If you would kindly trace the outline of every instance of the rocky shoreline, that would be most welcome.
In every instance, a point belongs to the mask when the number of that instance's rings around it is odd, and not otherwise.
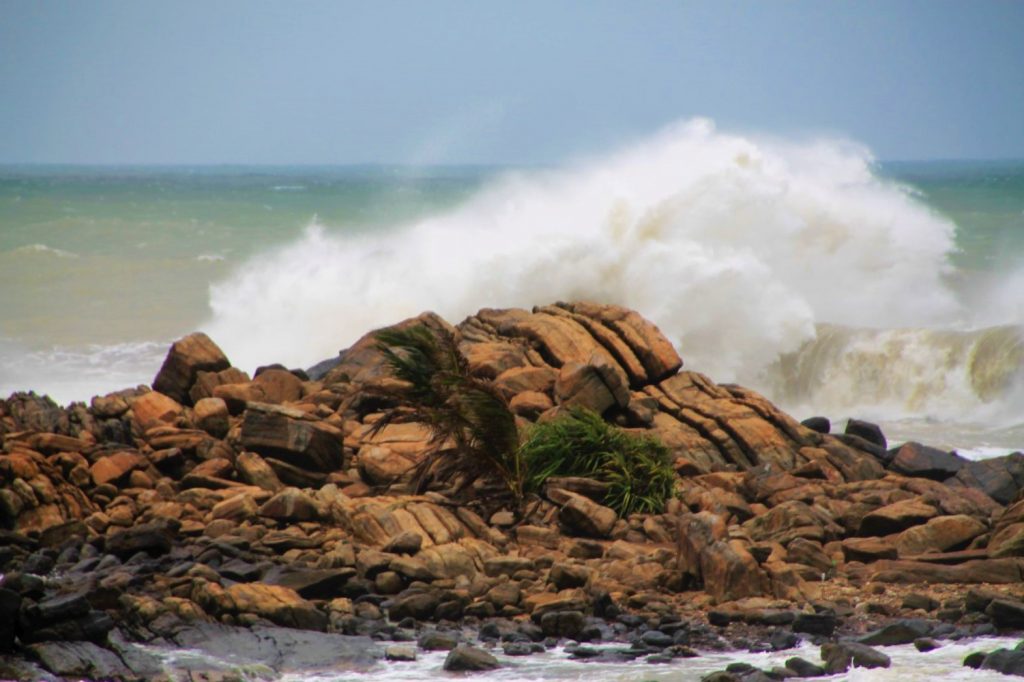
[[[679,481],[663,513],[621,517],[602,503],[603,488],[587,478],[555,478],[520,507],[513,507],[484,480],[463,488],[455,481],[418,491],[411,478],[430,447],[430,430],[418,423],[389,423],[381,429],[381,388],[392,382],[372,332],[336,358],[306,372],[271,365],[249,376],[232,365],[211,339],[197,333],[175,342],[151,388],[142,386],[63,407],[31,393],[17,393],[0,403],[0,679],[272,679],[290,670],[359,670],[385,659],[398,666],[422,650],[451,649],[446,669],[488,669],[498,664],[487,648],[519,657],[563,643],[576,660],[668,662],[704,650],[781,651],[807,639],[821,645],[821,662],[791,660],[786,670],[760,671],[740,664],[709,678],[755,680],[830,674],[855,666],[887,665],[884,645],[912,643],[923,651],[946,640],[1019,632],[1024,626],[1024,454],[975,462],[913,442],[891,450],[877,426],[853,420],[837,435],[823,418],[799,423],[753,391],[690,372],[655,324],[615,305],[559,304],[527,310],[483,310],[454,327],[431,313],[405,322],[451,331],[473,374],[495,386],[523,424],[551,418],[572,405],[585,407],[628,430],[655,436],[669,449]],[[1002,650],[967,660],[966,665],[1024,675],[1024,652]],[[200,657],[169,665],[152,652],[168,648],[217,652],[237,662],[225,670]]]

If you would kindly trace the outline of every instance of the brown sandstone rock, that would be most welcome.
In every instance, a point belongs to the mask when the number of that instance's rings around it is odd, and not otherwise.
[[[96,485],[102,485],[108,483],[113,483],[125,477],[131,472],[146,465],[146,459],[136,452],[124,451],[99,458],[90,468],[92,479]]]
[[[627,406],[631,397],[628,388],[628,380],[623,370],[603,353],[594,353],[584,362],[569,362],[562,366],[555,384],[555,393],[560,404],[567,407],[578,406],[586,408],[600,414],[613,406],[623,408]]]
[[[997,557],[1024,556],[1024,523],[1013,523],[1006,525],[1002,525],[989,541],[988,548],[991,557]]]
[[[312,630],[326,630],[327,616],[312,604],[304,599],[293,589],[278,585],[270,585],[259,583],[238,583],[225,589],[222,602],[228,611],[239,613],[251,613],[265,618],[281,626]]]
[[[554,404],[550,397],[545,393],[534,391],[526,391],[517,394],[510,400],[509,407],[515,414],[530,419],[535,419],[541,414],[552,408]]]
[[[716,602],[730,601],[742,598],[770,594],[770,585],[767,577],[742,542],[734,540],[713,542],[704,551],[701,557],[701,568],[705,591],[714,598]]]
[[[191,404],[189,392],[200,371],[218,372],[228,368],[231,364],[218,346],[205,333],[197,332],[180,339],[173,344],[161,368],[153,381],[153,389],[170,397],[181,404]]]
[[[871,512],[862,519],[858,532],[860,536],[879,536],[900,532],[914,526],[921,524],[938,515],[937,509],[919,499],[909,499],[882,507]]]
[[[218,386],[230,384],[246,384],[251,381],[249,375],[238,368],[231,367],[217,372],[199,371],[195,381],[189,392],[190,397],[193,403],[197,403],[204,398],[214,397],[214,391]],[[233,414],[241,413],[245,405],[241,405],[237,411],[233,411]]]
[[[647,374],[647,381],[656,382],[674,374],[683,364],[673,345],[661,332],[658,327],[634,311],[617,306],[585,303],[564,304],[569,311],[597,320],[614,331],[629,347],[641,362]]]
[[[772,508],[766,513],[755,517],[744,523],[743,527],[754,542],[778,542],[784,545],[799,537],[823,543],[839,536],[841,529],[823,510],[812,507],[801,501],[789,501]]]
[[[320,514],[315,501],[308,495],[299,489],[289,487],[278,492],[259,508],[259,515],[267,517],[287,521],[311,521],[319,518]]]
[[[943,451],[914,442],[909,442],[900,446],[889,466],[890,470],[909,476],[922,477],[938,481],[944,481],[952,477],[966,464],[967,460],[955,454]]]
[[[158,426],[173,426],[183,414],[183,406],[173,399],[162,393],[155,391],[151,391],[139,397],[133,401],[131,409],[135,421],[143,432]]]
[[[342,432],[322,422],[305,421],[295,413],[272,406],[250,403],[245,413],[241,433],[242,444],[246,449],[253,450],[265,456],[270,456],[296,466],[310,469],[317,472],[330,472],[343,467]]]
[[[559,520],[571,533],[598,538],[609,536],[618,518],[616,514],[612,509],[602,506],[582,495],[562,490],[559,495],[561,507],[559,511]]]
[[[870,566],[866,577],[877,582],[900,583],[911,584],[915,583],[1016,584],[1022,580],[1022,560],[1018,558],[1001,558],[972,560],[956,565],[947,565],[918,561],[900,560],[880,561]]]
[[[243,452],[236,457],[235,464],[239,477],[244,482],[272,492],[277,492],[284,487],[282,483],[268,463],[256,453],[250,452]]]
[[[237,522],[253,519],[257,516],[259,509],[258,505],[251,495],[243,493],[227,499],[215,504],[211,512],[212,519],[225,519]]]
[[[868,538],[847,538],[842,541],[842,551],[846,561],[856,561],[868,563],[886,559],[896,559],[898,555],[898,550],[892,541],[882,538],[870,537]]]
[[[196,402],[193,411],[193,419],[197,427],[205,431],[215,438],[223,438],[227,433],[230,425],[227,405],[221,398],[203,398]]]
[[[972,517],[964,515],[942,516],[930,519],[925,524],[909,528],[901,533],[896,539],[896,546],[900,557],[910,556],[934,552],[944,552],[964,547],[973,539],[987,530],[986,525]]]
[[[525,392],[535,392],[549,394],[553,390],[558,373],[554,370],[548,367],[516,366],[501,373],[494,381],[495,386],[507,399],[511,399],[518,394]]]

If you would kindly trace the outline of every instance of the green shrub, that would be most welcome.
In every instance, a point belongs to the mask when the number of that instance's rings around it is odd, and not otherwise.
[[[673,493],[676,475],[669,462],[667,449],[655,437],[635,435],[606,422],[600,415],[582,408],[574,408],[556,419],[532,426],[519,450],[525,476],[524,491],[539,491],[548,478],[554,476],[576,476],[592,478],[610,485],[604,502],[622,517],[634,512],[655,513],[663,511],[665,503]]]

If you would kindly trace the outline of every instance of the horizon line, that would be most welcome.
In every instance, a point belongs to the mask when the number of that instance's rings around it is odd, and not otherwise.
[[[572,163],[546,162],[455,162],[421,163],[378,161],[326,162],[238,162],[234,161],[216,162],[72,162],[50,161],[0,161],[0,168],[77,168],[100,169],[198,169],[231,168],[375,168],[383,169],[450,168],[557,168]],[[977,162],[1024,163],[1024,156],[970,157],[875,158],[871,162],[885,164],[914,163],[968,163]]]

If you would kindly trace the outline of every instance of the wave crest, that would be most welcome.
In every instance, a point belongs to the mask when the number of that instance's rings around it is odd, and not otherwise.
[[[820,323],[877,328],[956,326],[968,322],[970,315],[947,283],[956,226],[921,203],[908,188],[874,175],[871,155],[859,146],[832,140],[793,142],[726,134],[702,118],[677,125],[618,153],[563,170],[503,176],[455,211],[371,234],[339,235],[316,223],[296,243],[253,259],[210,291],[211,320],[205,328],[241,367],[274,360],[304,366],[336,353],[367,331],[431,309],[455,322],[483,307],[529,306],[561,300],[586,299],[625,305],[654,320],[677,345],[688,365],[721,380],[764,385],[773,362],[815,340]]]

